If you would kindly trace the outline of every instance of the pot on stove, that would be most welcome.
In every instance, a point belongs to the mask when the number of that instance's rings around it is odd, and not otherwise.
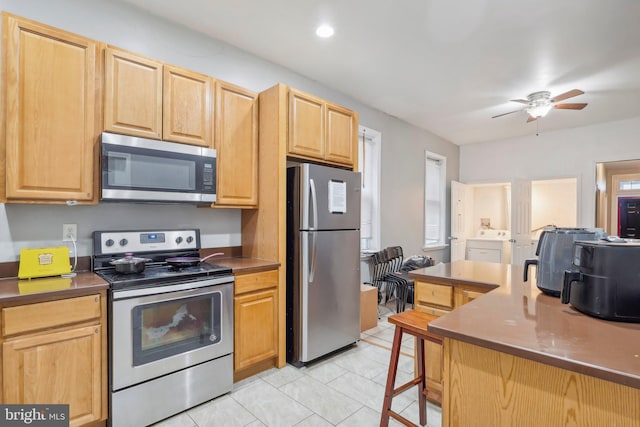
[[[575,269],[572,263],[573,245],[575,241],[594,241],[599,239],[605,235],[600,229],[574,228],[568,228],[559,227],[551,229],[546,229],[541,233],[536,251],[537,259],[525,260],[524,269],[524,281],[528,281],[528,271],[530,265],[537,265],[536,278],[536,285],[542,292],[548,295],[559,297],[562,289],[565,270],[574,271]]]
[[[147,262],[151,262],[151,259],[138,257],[134,257],[132,253],[125,253],[125,257],[115,260],[111,261],[110,264],[114,266],[116,272],[124,274],[131,274],[140,273],[144,271]]]

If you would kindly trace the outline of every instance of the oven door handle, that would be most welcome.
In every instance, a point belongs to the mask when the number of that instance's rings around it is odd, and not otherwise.
[[[168,285],[155,286],[149,287],[128,289],[113,291],[113,299],[117,300],[129,298],[145,296],[163,294],[171,292],[187,290],[195,290],[200,288],[234,282],[234,276],[226,276],[224,277],[214,278],[203,280],[198,280]]]

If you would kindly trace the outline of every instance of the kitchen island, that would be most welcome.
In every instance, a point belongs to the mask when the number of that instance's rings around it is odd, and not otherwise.
[[[542,294],[535,285],[535,278],[523,282],[523,267],[503,264],[466,261],[457,261],[416,270],[410,274],[416,279],[443,284],[454,283],[494,289],[457,308],[429,324],[428,330],[443,336],[443,425],[539,426],[564,425],[594,425],[640,426],[640,324],[605,321],[582,314],[568,305],[562,305],[559,299]]]

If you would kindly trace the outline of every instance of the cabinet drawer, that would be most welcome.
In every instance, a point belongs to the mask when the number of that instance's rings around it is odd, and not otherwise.
[[[279,277],[278,270],[272,270],[270,271],[238,275],[235,278],[235,295],[258,290],[272,288],[277,286]]]
[[[435,316],[439,317],[449,313],[450,311],[451,310],[440,309],[442,308],[437,308],[427,305],[421,304],[419,301],[415,306],[415,310],[421,312]]]
[[[453,289],[451,286],[434,284],[425,282],[421,282],[417,281],[415,285],[416,289],[415,290],[417,298],[417,304],[430,304],[453,308]]]
[[[2,311],[2,331],[3,335],[11,335],[48,328],[56,327],[88,320],[100,318],[101,312],[101,306],[100,295],[87,295],[89,296],[78,297],[61,300],[3,308]]]

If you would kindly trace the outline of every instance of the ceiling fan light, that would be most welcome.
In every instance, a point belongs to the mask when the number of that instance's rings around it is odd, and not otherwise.
[[[535,105],[527,108],[526,110],[529,115],[534,118],[538,118],[543,117],[554,107],[550,104],[542,104],[538,105]]]
[[[324,38],[328,38],[334,35],[334,31],[333,27],[327,24],[321,24],[316,30],[316,35],[319,37]]]

